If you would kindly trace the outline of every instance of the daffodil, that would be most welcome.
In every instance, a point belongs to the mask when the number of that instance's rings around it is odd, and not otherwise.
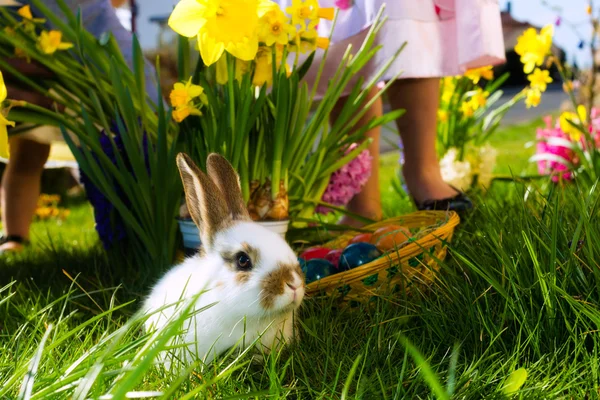
[[[466,101],[461,104],[461,110],[462,114],[466,117],[472,117],[474,114],[474,110],[471,103],[467,101]]]
[[[489,92],[483,90],[479,88],[473,96],[472,96],[470,100],[471,106],[473,110],[476,110],[486,105],[488,96],[489,96]]]
[[[475,84],[479,83],[480,79],[483,78],[489,81],[493,79],[494,75],[492,66],[486,66],[472,69],[466,71],[465,76],[469,79]]]
[[[72,48],[74,44],[66,42],[62,42],[62,32],[55,30],[49,31],[44,31],[39,35],[37,46],[43,53],[48,54],[54,54],[58,50],[66,50]]]
[[[192,83],[192,79],[191,76],[185,84],[180,82],[174,84],[174,87],[170,94],[171,105],[174,107],[179,107],[185,105],[189,103],[195,98],[204,95],[205,98],[204,90],[202,86],[196,85]]]
[[[442,89],[442,93],[441,98],[442,102],[446,103],[450,102],[455,91],[455,82],[454,78],[450,77],[445,77],[441,82]]]
[[[540,104],[541,100],[541,93],[539,89],[533,88],[529,88],[528,90],[527,88],[525,102],[527,108],[536,107]]]
[[[33,18],[33,14],[32,16],[31,10],[29,5],[26,5],[17,10],[17,14],[26,19],[32,20]]]
[[[334,8],[320,8],[317,0],[308,0],[304,1],[300,0],[292,0],[292,5],[286,9],[286,12],[292,16],[292,25],[300,25],[303,29],[307,29],[306,21],[309,20],[308,28],[315,28],[318,23],[319,19],[333,20],[335,12]]]
[[[316,42],[316,44],[317,48],[323,49],[327,49],[329,47],[329,43],[330,43],[329,39],[325,37],[317,37]]]
[[[572,124],[581,125],[587,121],[587,115],[585,107],[582,105],[577,106],[577,113],[566,111],[562,113],[559,119],[559,124],[562,131],[566,134],[570,136],[571,140],[576,142],[580,140],[582,133],[579,128]]]
[[[7,96],[7,89],[4,82],[3,76],[0,70],[0,157],[7,158],[9,157],[9,153],[8,136],[7,126],[15,126],[14,122],[7,120],[2,109],[2,103],[6,100]]]
[[[221,58],[217,61],[216,66],[216,79],[217,83],[223,85],[228,82],[228,76],[227,55],[223,54]],[[235,62],[235,80],[240,81],[242,80],[244,74],[248,73],[249,66],[249,62],[236,59]]]
[[[524,72],[528,74],[532,72],[535,66],[541,66],[543,63],[546,57],[550,52],[552,46],[553,28],[552,24],[541,29],[541,31],[539,35],[534,28],[527,29],[517,40],[517,44],[514,49],[517,54],[521,56],[520,60],[524,65]]]
[[[192,104],[189,103],[182,106],[178,107],[173,110],[172,115],[174,120],[179,123],[189,116],[194,115],[201,116],[202,114],[200,110]]]
[[[553,81],[549,75],[549,71],[545,70],[541,71],[538,67],[533,72],[533,73],[528,76],[528,80],[531,82],[531,87],[537,89],[541,92],[545,92],[547,88],[547,84]]]
[[[437,117],[438,115],[438,121],[444,123],[448,121],[449,119],[449,115],[448,111],[444,110],[438,110]]]
[[[17,14],[22,17],[22,24],[26,32],[35,33],[35,23],[44,23],[46,19],[34,18],[29,5],[26,5],[17,10]]]
[[[267,47],[261,47],[257,53],[257,57],[255,61],[255,66],[252,83],[256,86],[262,86],[266,83],[269,87],[272,83],[273,79],[272,54],[272,50]]]
[[[291,24],[290,26],[288,18],[279,8],[275,8],[267,13],[260,19],[259,34],[259,40],[263,42],[268,46],[270,46],[276,43],[283,45],[288,45],[290,36],[294,37],[295,29]]]
[[[225,51],[242,60],[250,61],[255,58],[258,48],[258,39],[257,32],[260,18],[278,5],[269,0],[181,0],[175,7],[168,21],[169,26],[180,35],[187,37],[197,36],[200,52],[203,62],[208,66],[218,61]]]
[[[301,30],[297,31],[295,37],[289,44],[289,50],[292,52],[297,52],[302,53],[315,51],[317,48],[326,49],[329,45],[329,38],[319,37],[317,32],[315,28],[310,28],[306,30]]]

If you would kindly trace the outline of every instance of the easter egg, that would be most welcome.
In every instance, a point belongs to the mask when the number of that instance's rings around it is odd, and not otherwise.
[[[410,231],[406,228],[402,226],[398,225],[386,225],[376,230],[373,234],[370,243],[375,245],[381,238],[390,234],[391,233],[403,232],[410,237]],[[405,238],[402,242],[406,240]]]
[[[338,267],[340,258],[343,250],[339,249],[334,249],[336,250],[331,250],[325,257],[325,259],[331,262],[336,268]]]
[[[307,261],[305,268],[306,272],[305,274],[307,284],[313,282],[334,274],[338,271],[331,262],[324,259],[314,259]]]
[[[350,240],[348,244],[361,243],[359,242],[370,243],[372,238],[372,233],[362,233],[357,235]]]
[[[332,250],[324,247],[313,247],[304,251],[300,256],[302,258],[306,261],[308,261],[314,259],[324,259],[327,254]]]
[[[301,269],[304,273],[306,273],[305,268],[306,270],[306,260],[300,257],[298,257],[298,261]]]
[[[403,243],[410,239],[412,235],[408,229],[404,227],[400,227],[400,229],[382,234],[379,238],[375,243],[376,247],[382,251],[386,251],[394,249],[399,247]]]
[[[369,243],[354,243],[345,248],[341,255],[339,269],[343,271],[351,269],[368,263],[376,259],[381,256],[381,252],[377,248],[377,247]]]

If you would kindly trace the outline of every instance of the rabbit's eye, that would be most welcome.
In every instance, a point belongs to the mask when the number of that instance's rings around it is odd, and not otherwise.
[[[250,258],[246,253],[242,252],[241,252],[236,255],[236,266],[238,270],[244,271],[248,271],[252,269],[252,262]]]

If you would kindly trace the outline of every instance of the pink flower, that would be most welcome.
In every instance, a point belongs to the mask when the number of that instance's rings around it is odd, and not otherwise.
[[[336,0],[334,4],[335,4],[336,7],[342,10],[347,10],[353,6],[353,1],[351,0]]]
[[[322,197],[323,202],[342,207],[347,205],[354,196],[359,193],[370,177],[371,172],[372,158],[368,150],[364,150],[354,159],[332,174],[328,185]],[[318,206],[316,210],[318,213],[327,214],[332,210],[323,206]],[[347,154],[358,146],[354,143],[344,152]]]
[[[537,129],[537,135],[538,142],[536,146],[536,154],[541,156],[548,155],[557,156],[563,159],[568,163],[572,164],[576,164],[577,160],[574,152],[570,149],[561,145],[549,144],[548,140],[552,138],[561,138],[570,141],[570,137],[560,129],[560,125],[558,121],[552,126],[552,117],[547,117],[543,119],[547,127]],[[573,175],[567,164],[558,159],[548,160],[543,159],[538,161],[538,172],[542,175],[551,175],[552,182],[558,182],[561,178],[567,180],[573,179]]]

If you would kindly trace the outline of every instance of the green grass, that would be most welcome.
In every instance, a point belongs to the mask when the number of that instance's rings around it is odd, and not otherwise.
[[[307,300],[301,312],[301,343],[267,358],[265,365],[250,364],[250,356],[232,354],[217,361],[212,368],[179,374],[152,367],[153,350],[169,332],[148,336],[141,333],[135,312],[153,277],[144,268],[105,257],[95,238],[90,210],[86,204],[76,205],[64,226],[36,222],[33,232],[38,248],[2,261],[0,288],[0,398],[73,398],[98,398],[106,393],[120,399],[125,392],[160,391],[164,398],[419,399],[454,399],[507,398],[502,389],[511,373],[522,366],[529,374],[515,399],[596,399],[600,392],[600,340],[597,333],[600,325],[600,258],[599,189],[573,187],[555,190],[500,182],[477,201],[478,207],[461,225],[452,242],[451,250],[432,289],[409,296],[383,297],[370,305],[356,308],[340,307],[330,300]],[[505,150],[498,169],[520,174],[527,166],[528,151],[521,146],[535,136],[530,126],[500,130],[495,144]],[[387,214],[410,211],[411,203],[394,192],[384,192]],[[384,189],[396,170],[394,157],[382,158]],[[19,392],[25,382],[32,382],[31,392]],[[75,284],[63,271],[77,279]]]

